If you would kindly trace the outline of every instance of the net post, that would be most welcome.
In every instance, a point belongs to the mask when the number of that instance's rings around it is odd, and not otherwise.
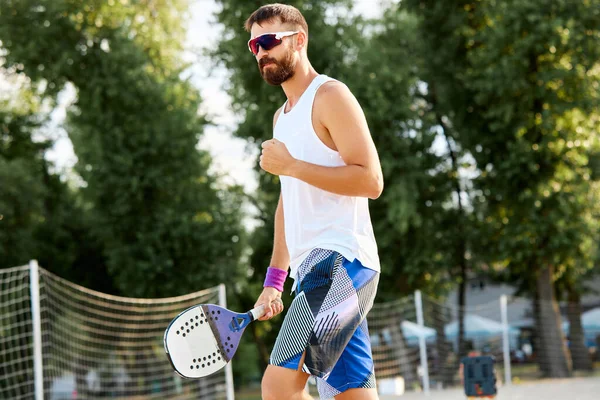
[[[42,341],[41,326],[40,296],[39,279],[39,267],[36,260],[31,260],[29,263],[30,275],[30,285],[31,307],[33,331],[34,371],[34,378],[35,400],[43,400],[44,396],[43,377]]]
[[[232,367],[231,361],[225,366],[226,391],[226,400],[234,400],[235,396],[234,389]],[[227,307],[226,292],[226,286],[222,283],[218,285],[219,305],[225,308]]]
[[[508,316],[507,309],[507,296],[503,294],[500,298],[501,313],[503,332],[503,355],[504,361],[505,385],[511,385],[512,378],[511,375],[510,351],[509,334]]]
[[[428,368],[427,354],[426,343],[424,335],[420,333],[419,337],[420,359],[421,364],[423,373],[423,388],[425,396],[429,396],[430,392],[430,388]],[[415,303],[417,318],[417,322],[420,327],[424,329],[424,323],[423,310],[421,290],[417,290],[415,293]]]

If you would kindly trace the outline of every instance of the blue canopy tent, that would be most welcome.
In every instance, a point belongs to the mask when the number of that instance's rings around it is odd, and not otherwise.
[[[582,313],[581,317],[582,321],[582,325],[584,332],[587,347],[592,347],[597,346],[596,338],[600,335],[600,306]],[[569,324],[568,320],[562,323],[564,333],[568,335],[570,323]]]
[[[428,342],[435,340],[436,335],[436,331],[432,328],[425,326],[422,327],[415,323],[404,319],[401,324],[402,333],[404,338],[408,345],[418,345],[421,335]],[[389,329],[383,329],[380,333],[380,335],[371,335],[371,341],[372,345],[376,346],[380,344],[380,336],[386,344],[392,343],[392,336]]]
[[[422,336],[427,341],[435,340],[436,336],[436,332],[435,329],[425,326],[421,326],[416,323],[407,320],[403,320],[401,325],[403,334],[407,342],[411,344],[415,343],[418,344],[419,338]]]
[[[479,350],[487,343],[494,341],[502,340],[504,328],[502,323],[473,314],[466,314],[464,320],[465,338],[472,341],[475,348]],[[458,346],[458,341],[459,325],[457,320],[446,325],[444,329],[446,337],[454,342],[455,350]],[[508,328],[510,348],[516,349],[519,334],[519,330],[509,326]]]

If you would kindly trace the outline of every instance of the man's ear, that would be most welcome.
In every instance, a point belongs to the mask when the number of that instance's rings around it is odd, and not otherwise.
[[[303,49],[307,47],[307,43],[308,39],[307,34],[303,31],[299,31],[298,35],[297,33],[296,45],[298,50],[299,50]]]

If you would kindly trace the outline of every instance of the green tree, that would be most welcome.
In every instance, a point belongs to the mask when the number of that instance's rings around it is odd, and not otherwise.
[[[36,259],[42,267],[67,279],[97,290],[112,293],[116,291],[107,272],[101,246],[91,233],[91,225],[81,204],[78,194],[58,174],[51,172],[52,166],[45,158],[45,153],[53,144],[51,139],[43,139],[49,118],[49,112],[42,112],[41,104],[44,100],[25,85],[19,86],[16,82],[19,75],[7,70],[2,70],[6,77],[15,87],[10,100],[1,100],[0,125],[2,129],[2,144],[0,151],[0,211],[1,217],[0,242],[1,268],[25,264],[32,259]]]
[[[43,122],[43,118],[36,114],[40,104],[30,91],[18,89],[14,95],[17,100],[1,99],[0,104],[0,261],[0,269],[25,264],[33,257],[37,244],[31,239],[36,229],[42,221],[44,213],[44,197],[47,191],[43,183],[45,164],[43,154],[49,143],[44,142],[34,142],[31,135]]]
[[[365,109],[382,160],[386,187],[382,196],[372,211],[383,264],[382,274],[385,278],[380,288],[383,298],[390,298],[419,289],[441,301],[458,285],[459,333],[459,354],[465,353],[463,319],[467,270],[471,267],[468,262],[471,240],[478,232],[471,222],[470,185],[464,171],[473,168],[451,124],[439,104],[437,89],[429,76],[427,47],[423,45],[418,34],[418,20],[400,4],[389,7],[380,21],[374,21],[374,34],[362,48],[352,69],[356,74],[351,81]],[[445,339],[444,325],[449,322],[437,301],[431,314],[436,316],[429,321],[436,328],[438,340],[436,346],[442,365],[447,366],[450,350]],[[458,365],[431,372],[439,374],[456,370]],[[451,383],[453,373],[439,378]]]
[[[87,240],[89,229],[77,216],[79,211],[77,205],[71,202],[76,198],[58,175],[49,172],[51,166],[44,156],[52,141],[43,138],[42,130],[48,119],[48,112],[43,111],[42,100],[22,76],[10,70],[0,68],[0,74],[8,90],[0,95],[0,269],[26,264],[30,259],[37,259],[43,267],[68,279],[87,284],[93,288],[109,292],[113,290],[112,282],[108,279],[105,266],[93,263],[99,254]],[[3,301],[5,321],[1,329],[10,336],[11,326],[29,326],[22,314],[10,312],[10,304],[20,300],[27,288],[14,292],[11,282],[3,282]],[[0,375],[11,374],[10,366],[20,361],[12,358],[25,357],[28,350],[24,353],[16,352],[0,355]],[[14,337],[10,346],[25,349],[30,347],[27,336]],[[8,390],[6,381],[2,379],[0,390]],[[76,259],[85,253],[86,260]]]
[[[575,3],[564,1],[467,1],[444,3],[422,0],[407,0],[406,5],[420,16],[420,33],[430,49],[430,67],[445,114],[459,135],[459,141],[473,156],[481,173],[473,183],[479,194],[475,203],[483,231],[480,247],[482,254],[500,274],[505,274],[534,296],[539,342],[538,351],[541,369],[548,376],[558,377],[570,375],[570,360],[562,338],[554,282],[574,266],[592,268],[594,251],[582,251],[597,235],[591,211],[598,203],[591,181],[590,156],[597,151],[598,118],[593,112],[598,103],[599,49],[597,45],[598,27],[596,23],[600,10],[597,0]]]
[[[49,1],[4,1],[0,6],[0,38],[7,52],[7,66],[24,73],[36,84],[45,86],[47,96],[60,91],[68,81],[77,89],[77,100],[69,110],[66,127],[78,158],[76,169],[86,183],[82,191],[82,203],[93,226],[93,237],[100,241],[108,268],[120,291],[129,296],[160,296],[180,294],[225,281],[232,282],[236,279],[243,240],[238,189],[225,187],[207,172],[211,160],[207,153],[196,148],[206,119],[197,112],[202,99],[190,83],[179,78],[186,67],[180,60],[188,1],[163,2],[139,0],[130,3],[94,1],[84,3],[69,0]]]

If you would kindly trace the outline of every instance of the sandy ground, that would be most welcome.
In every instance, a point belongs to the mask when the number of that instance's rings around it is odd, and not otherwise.
[[[600,399],[600,378],[574,378],[562,380],[543,380],[501,387],[498,390],[498,395],[495,400],[596,400]],[[461,390],[450,390],[438,391],[432,390],[430,396],[426,396],[422,393],[408,392],[401,396],[380,396],[380,400],[466,400],[466,397]]]

